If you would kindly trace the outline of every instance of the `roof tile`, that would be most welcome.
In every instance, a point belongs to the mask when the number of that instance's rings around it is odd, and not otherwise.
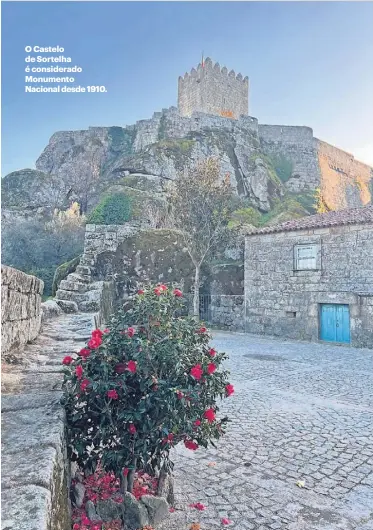
[[[287,231],[292,231],[326,227],[369,223],[373,223],[373,205],[369,205],[364,207],[334,211],[322,214],[318,214],[288,221],[276,225],[255,229],[246,233],[247,236],[259,234],[264,234]]]

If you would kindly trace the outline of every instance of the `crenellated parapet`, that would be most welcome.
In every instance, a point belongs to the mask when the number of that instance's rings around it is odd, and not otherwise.
[[[178,108],[181,115],[190,117],[195,112],[201,112],[239,120],[240,115],[248,115],[248,102],[249,80],[247,76],[243,77],[241,73],[236,74],[234,70],[229,71],[225,66],[221,68],[218,62],[214,63],[210,58],[206,58],[206,60],[198,64],[197,68],[192,68],[190,72],[186,72],[184,76],[180,76],[178,82]]]

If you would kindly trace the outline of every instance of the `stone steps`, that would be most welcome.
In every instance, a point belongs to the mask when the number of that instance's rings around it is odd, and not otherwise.
[[[69,279],[61,280],[61,281],[59,285],[59,290],[74,291],[79,293],[83,293],[90,289],[90,287],[88,283],[84,283],[76,281],[72,281],[74,280],[70,278],[70,274],[68,278]]]

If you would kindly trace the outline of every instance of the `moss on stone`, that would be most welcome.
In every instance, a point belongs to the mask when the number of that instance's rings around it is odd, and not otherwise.
[[[81,256],[79,255],[71,260],[60,265],[55,271],[53,279],[52,288],[52,294],[54,297],[61,281],[65,279],[69,274],[74,272],[79,264]]]

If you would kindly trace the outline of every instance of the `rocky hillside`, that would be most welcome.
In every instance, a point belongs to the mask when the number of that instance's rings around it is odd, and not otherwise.
[[[9,174],[3,180],[3,216],[35,214],[62,208],[76,199],[88,212],[105,192],[124,191],[137,202],[139,211],[144,214],[144,198],[151,205],[164,206],[164,192],[168,184],[186,164],[211,155],[220,158],[222,175],[229,173],[237,195],[245,198],[265,216],[277,209],[281,217],[305,215],[312,210],[312,198],[317,188],[321,188],[323,196],[327,197],[331,210],[369,203],[372,169],[354,160],[352,156],[317,140],[310,128],[260,125],[254,117],[242,117],[238,120],[196,113],[190,118],[181,117],[175,107],[154,114],[152,118],[126,127],[92,127],[87,130],[56,132],[36,163],[36,170],[27,169]]]

